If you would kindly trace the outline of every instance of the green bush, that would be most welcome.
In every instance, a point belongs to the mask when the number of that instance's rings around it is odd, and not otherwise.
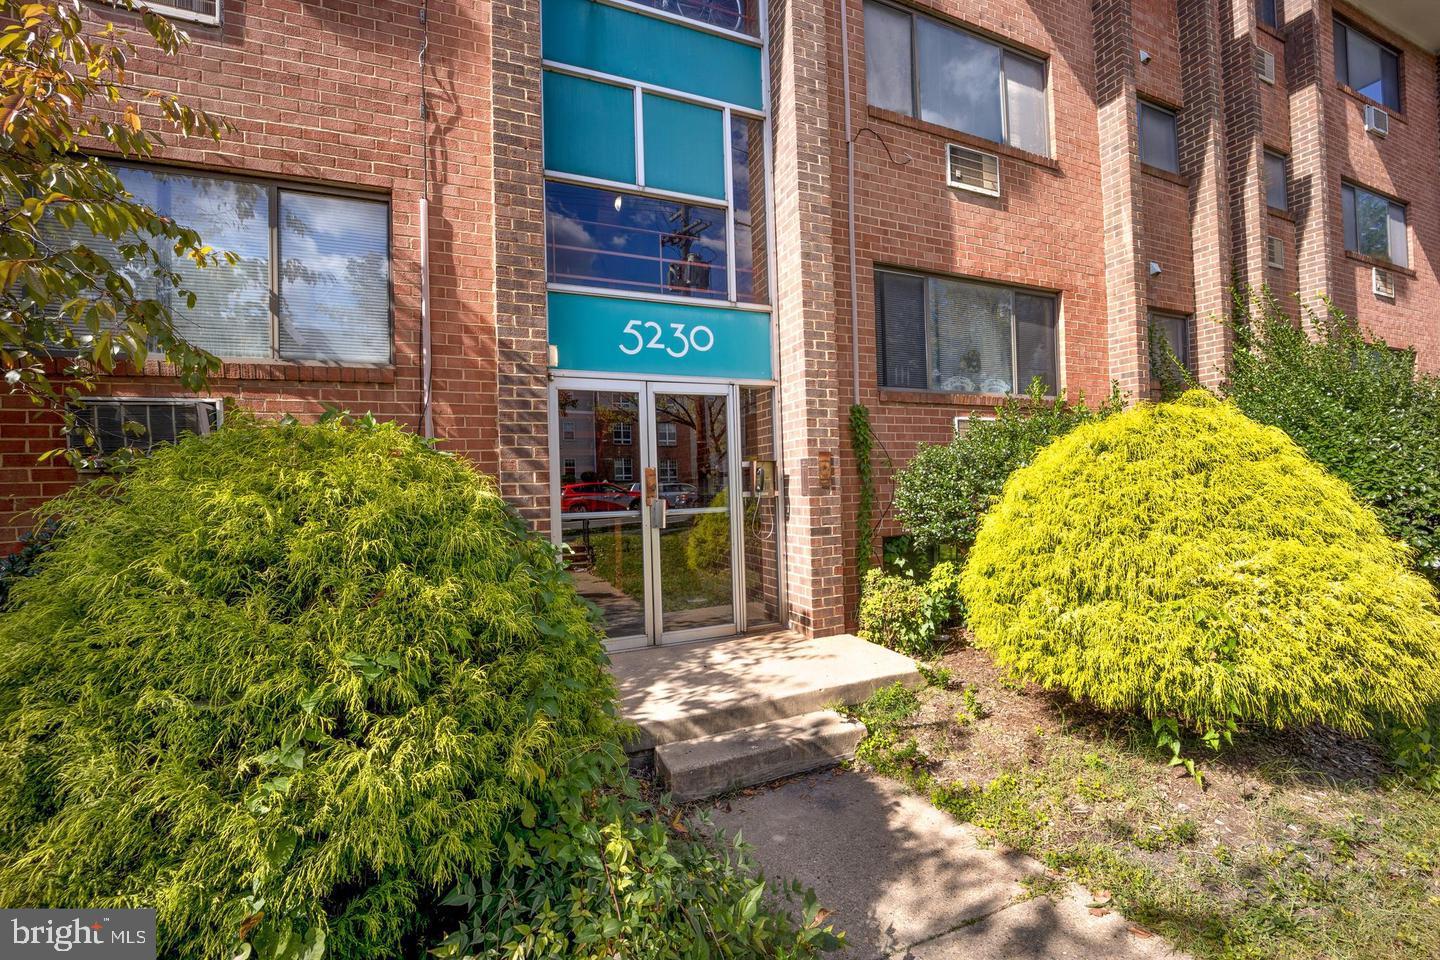
[[[963,609],[959,587],[959,574],[953,563],[942,562],[935,565],[926,581],[919,581],[873,569],[868,571],[863,581],[859,617],[860,634],[868,640],[907,654],[925,656],[937,651],[945,627],[959,616]]]
[[[12,585],[20,579],[34,574],[40,558],[50,550],[59,525],[55,518],[50,518],[36,528],[21,535],[16,550],[0,558],[0,611],[7,606]]]
[[[560,957],[578,960],[671,960],[683,957],[800,958],[838,947],[842,941],[824,921],[813,895],[792,884],[786,887],[765,884],[740,839],[724,847],[676,831],[669,822],[679,822],[676,811],[656,810],[640,800],[633,779],[625,789],[575,797],[545,813],[533,827],[515,830],[510,853],[481,883],[465,882],[446,901],[460,908],[456,929],[434,951],[438,957]],[[800,905],[798,923],[788,909]]]
[[[1080,428],[1043,451],[1007,485],[1002,501],[987,515],[961,580],[974,636],[1002,665],[1029,679],[1109,709],[1175,720],[1220,739],[1236,723],[1276,728],[1322,722],[1353,733],[1370,732],[1378,721],[1417,722],[1440,697],[1440,610],[1430,585],[1408,569],[1408,555],[1341,481],[1326,474],[1280,431],[1253,423],[1233,406],[1195,390],[1173,404],[1146,405]]]
[[[1318,462],[1349,483],[1361,500],[1373,507],[1391,535],[1414,548],[1416,568],[1440,586],[1440,378],[1416,375],[1413,352],[1393,350],[1380,341],[1366,338],[1351,320],[1330,306],[1324,315],[1309,314],[1313,338],[1293,323],[1267,294],[1252,301],[1239,301],[1240,315],[1229,394],[1251,419],[1281,428]]]
[[[685,544],[686,559],[691,568],[697,572],[729,570],[731,565],[731,534],[729,512],[702,514],[696,517]],[[721,490],[708,505],[713,508],[723,508],[728,505],[727,491]]]
[[[1073,404],[1064,399],[1045,400],[1038,384],[1027,399],[1009,398],[997,409],[995,420],[971,419],[965,432],[946,445],[921,445],[912,459],[897,475],[893,503],[898,518],[912,536],[913,547],[923,550],[939,547],[968,548],[974,541],[981,516],[998,498],[1006,481],[1015,470],[1030,462],[1038,451],[1058,437],[1119,407],[1115,396],[1095,412],[1082,401]]]
[[[547,543],[531,535],[484,477],[394,426],[238,426],[162,448],[117,482],[86,484],[56,504],[66,528],[35,576],[15,583],[13,611],[0,615],[0,903],[33,906],[155,906],[162,956],[367,957],[414,956],[429,942],[427,909],[464,876],[482,874],[508,853],[506,829],[548,805],[578,757],[609,753],[619,762],[610,680],[599,635]]]

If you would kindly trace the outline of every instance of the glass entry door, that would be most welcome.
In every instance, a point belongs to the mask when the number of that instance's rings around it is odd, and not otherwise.
[[[732,481],[739,473],[739,450],[732,437],[740,396],[731,385],[668,384],[564,378],[552,384],[552,505],[556,534],[579,592],[599,607],[611,651],[738,633],[742,621],[736,600],[745,594],[743,563],[736,545],[744,540],[738,514],[732,508]]]

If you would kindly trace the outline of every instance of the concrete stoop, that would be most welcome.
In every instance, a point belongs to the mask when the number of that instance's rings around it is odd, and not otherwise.
[[[640,737],[628,747],[633,755],[652,752],[657,776],[676,801],[695,800],[838,763],[851,758],[865,728],[830,708],[861,702],[882,687],[898,682],[917,688],[923,682],[912,659],[849,634],[810,639],[787,631],[715,642],[626,652],[612,657],[623,717],[636,725]]]

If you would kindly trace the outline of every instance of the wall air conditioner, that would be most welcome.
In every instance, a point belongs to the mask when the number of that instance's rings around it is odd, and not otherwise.
[[[1365,131],[1382,137],[1388,136],[1390,128],[1390,115],[1383,109],[1373,105],[1366,105],[1364,109]]]
[[[1276,81],[1276,61],[1274,55],[1268,51],[1261,49],[1257,49],[1256,64],[1260,79],[1267,84],[1274,85]]]
[[[1283,269],[1285,265],[1285,251],[1284,240],[1280,237],[1271,235],[1267,237],[1266,246],[1266,260],[1268,267],[1276,269]]]
[[[1372,275],[1372,291],[1378,297],[1391,300],[1396,300],[1396,287],[1394,274],[1387,270],[1375,266]]]
[[[947,179],[949,186],[991,196],[1001,196],[999,156],[955,144],[949,144],[947,150]]]

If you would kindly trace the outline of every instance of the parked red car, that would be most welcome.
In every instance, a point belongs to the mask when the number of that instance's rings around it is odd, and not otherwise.
[[[601,481],[565,484],[562,488],[562,513],[634,510],[639,508],[640,495],[613,483]]]

